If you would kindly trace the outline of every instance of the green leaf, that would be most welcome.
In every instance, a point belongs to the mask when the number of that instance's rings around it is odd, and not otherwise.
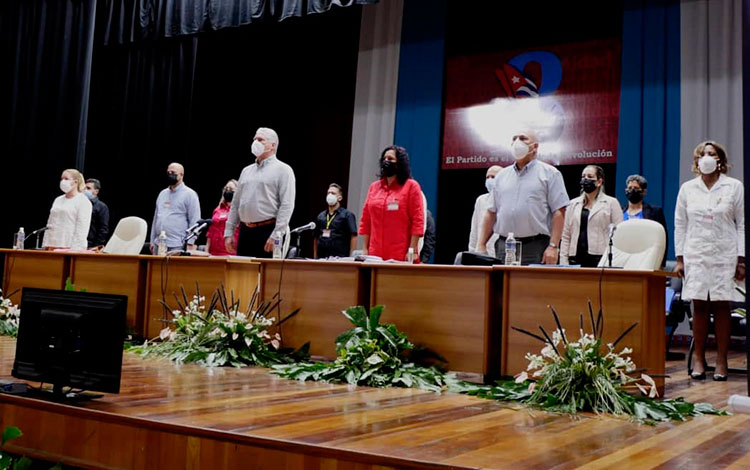
[[[21,437],[23,434],[19,428],[15,426],[6,426],[3,431],[2,438],[0,445],[3,446],[9,441]]]
[[[23,456],[13,464],[12,469],[15,470],[27,470],[31,468],[33,464],[33,461],[27,457]]]
[[[0,470],[5,470],[9,469],[12,463],[12,459],[10,455],[6,454],[1,454],[0,459]]]
[[[384,307],[381,305],[377,305],[370,308],[369,323],[369,331],[374,332],[378,326],[380,318]]]
[[[384,362],[382,358],[381,358],[379,354],[375,353],[370,356],[366,359],[366,362],[372,365],[376,365]]]

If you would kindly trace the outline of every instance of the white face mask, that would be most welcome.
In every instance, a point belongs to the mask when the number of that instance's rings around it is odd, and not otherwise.
[[[251,152],[252,152],[254,156],[259,157],[265,152],[265,148],[264,144],[257,140],[254,140],[251,146]]]
[[[698,161],[698,167],[701,173],[706,174],[706,175],[711,174],[715,172],[717,168],[717,160],[710,156],[702,156]]]
[[[66,194],[72,190],[74,185],[71,181],[62,179],[64,180],[60,180],[60,184],[59,186],[62,192]]]
[[[511,147],[511,151],[515,159],[519,160],[523,158],[528,154],[530,150],[528,145],[519,139],[516,139],[513,143]]]
[[[327,194],[326,199],[327,204],[330,206],[334,206],[338,202],[338,198],[336,195],[332,194]]]
[[[494,178],[486,178],[485,183],[486,188],[489,193],[492,193],[495,183],[495,182]]]

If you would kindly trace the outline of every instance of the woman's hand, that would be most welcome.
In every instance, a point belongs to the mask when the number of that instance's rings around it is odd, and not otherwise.
[[[679,260],[677,260],[676,265],[674,271],[678,274],[680,278],[684,278],[684,265],[683,261]]]
[[[735,277],[734,275],[735,280],[739,281],[743,281],[745,278],[745,266],[744,257],[738,257],[738,260],[735,272]]]

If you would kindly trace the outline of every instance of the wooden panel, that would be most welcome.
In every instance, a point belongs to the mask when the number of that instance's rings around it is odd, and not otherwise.
[[[540,334],[538,326],[542,325],[550,334],[556,327],[548,305],[552,305],[558,312],[563,328],[574,337],[578,337],[580,313],[584,313],[584,324],[587,332],[591,331],[586,300],[591,299],[596,315],[599,305],[599,281],[601,276],[601,286],[604,317],[604,344],[612,342],[636,320],[640,324],[618,345],[618,349],[627,346],[633,348],[632,358],[638,367],[648,367],[651,373],[662,374],[664,369],[665,346],[664,341],[664,279],[649,273],[605,272],[602,277],[599,270],[583,270],[577,269],[546,271],[543,267],[536,270],[506,270],[508,305],[504,318],[508,327],[513,326]],[[538,341],[508,328],[507,338],[503,347],[503,370],[505,374],[513,375],[525,369],[528,362],[524,357],[527,352],[538,352],[543,345]]]
[[[138,257],[115,256],[103,254],[95,255],[73,255],[71,263],[71,278],[77,289],[85,288],[88,292],[93,292],[124,295],[128,296],[127,311],[127,325],[139,334],[143,334],[143,314],[145,306],[143,300],[145,285],[145,262]]]
[[[62,289],[68,274],[68,266],[66,256],[60,253],[26,250],[21,251],[9,250],[3,250],[5,254],[5,261],[3,285],[3,293],[8,294],[23,287],[29,287],[51,289]],[[20,303],[20,294],[12,300]]]
[[[282,325],[283,342],[286,347],[297,348],[310,341],[310,355],[336,358],[335,339],[339,335],[353,326],[340,312],[348,307],[363,304],[363,279],[360,272],[362,265],[353,263],[321,262],[288,260],[283,263],[283,274],[281,273],[282,263],[277,261],[263,261],[263,299],[271,299],[279,290],[279,275],[282,281],[280,293],[282,316],[287,314],[298,308],[302,309],[299,314]]]
[[[406,333],[411,341],[435,350],[447,359],[451,370],[484,374],[488,373],[485,354],[488,349],[489,334],[487,328],[489,320],[491,300],[488,285],[492,269],[478,267],[474,269],[447,267],[439,269],[435,267],[372,265],[372,280],[371,301],[373,305],[382,304],[386,306],[382,321],[395,323],[400,330]]]
[[[214,290],[220,287],[225,278],[226,264],[225,259],[198,258],[192,257],[148,257],[147,291],[146,296],[146,320],[144,329],[148,338],[156,337],[166,324],[161,320],[171,318],[158,301],[163,298],[173,308],[178,308],[174,297],[177,295],[183,303],[180,286],[184,288],[189,301],[196,293],[196,282],[199,287],[201,295],[209,301]],[[242,289],[238,289],[234,295],[240,297],[243,301],[248,302],[252,294],[252,289],[246,292]]]

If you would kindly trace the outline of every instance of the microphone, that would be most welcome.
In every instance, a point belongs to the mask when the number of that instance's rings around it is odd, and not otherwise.
[[[200,219],[187,229],[186,228],[186,233],[189,233],[195,231],[199,232],[201,230],[207,226],[210,226],[212,223],[212,219]]]
[[[34,236],[47,230],[50,227],[46,226],[29,233],[29,237]]]
[[[608,226],[608,237],[611,239],[613,237],[614,233],[616,230],[616,224],[612,223],[611,222]]]
[[[313,230],[317,227],[315,222],[311,222],[303,226],[294,229],[289,233],[298,233],[309,230]]]

